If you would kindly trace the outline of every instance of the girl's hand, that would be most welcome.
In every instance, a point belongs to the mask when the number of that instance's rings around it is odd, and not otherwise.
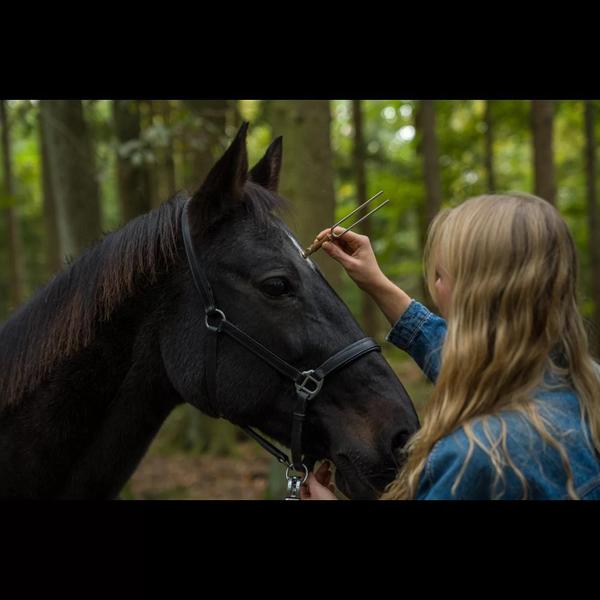
[[[368,237],[348,231],[343,237],[337,240],[323,242],[322,247],[327,254],[339,262],[358,286],[372,297],[389,321],[391,325],[395,324],[411,303],[411,297],[387,278],[380,268]],[[319,233],[315,241],[325,238],[330,234],[330,228]],[[340,227],[335,227],[335,234],[343,233],[344,229]]]
[[[388,280],[380,268],[372,248],[370,239],[366,236],[349,231],[340,239],[327,241],[321,246],[327,254],[339,262],[350,276],[360,288],[369,293]],[[331,232],[329,228],[319,233],[315,241],[324,238]],[[334,232],[341,235],[345,230],[341,227],[336,227]]]
[[[301,500],[338,500],[333,492],[334,486],[330,482],[331,476],[330,465],[326,460],[319,468],[316,473],[309,473],[308,478],[301,488]]]

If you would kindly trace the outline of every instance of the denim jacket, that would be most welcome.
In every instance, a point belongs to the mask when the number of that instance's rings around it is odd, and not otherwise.
[[[437,442],[430,453],[420,478],[416,499],[466,499],[479,500],[496,499],[515,500],[524,498],[533,499],[567,499],[567,474],[558,451],[547,443],[520,412],[505,410],[493,416],[471,420],[472,431],[478,442],[470,447],[468,439],[462,427]],[[591,444],[589,428],[583,420],[577,395],[571,387],[564,386],[559,389],[550,390],[540,387],[535,394],[535,401],[549,431],[565,448],[573,475],[575,492],[580,499],[600,499],[600,458]],[[440,369],[441,349],[447,328],[445,320],[435,315],[414,299],[405,312],[386,336],[386,340],[410,354],[430,380],[435,383]],[[501,477],[497,477],[497,471],[488,455],[478,444],[489,450],[501,434],[503,426],[506,432],[506,448],[509,459],[523,474],[521,479],[504,459],[500,464]],[[459,483],[454,485],[460,473]]]

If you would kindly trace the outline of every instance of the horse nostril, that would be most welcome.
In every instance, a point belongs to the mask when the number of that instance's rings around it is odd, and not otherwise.
[[[402,431],[395,434],[392,439],[391,448],[393,454],[399,461],[403,461],[405,457],[406,452],[405,448],[406,444],[411,436],[411,433],[406,431]]]

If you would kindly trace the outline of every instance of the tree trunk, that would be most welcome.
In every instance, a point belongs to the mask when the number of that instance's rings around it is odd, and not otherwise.
[[[365,146],[364,142],[362,109],[360,100],[352,100],[352,109],[354,136],[353,156],[354,170],[356,177],[357,206],[363,204],[367,199],[366,169],[365,166]],[[378,326],[378,321],[377,316],[379,312],[376,304],[369,295],[361,291],[360,293],[361,309],[361,319],[363,328],[368,336],[376,338]],[[367,219],[358,226],[360,233],[369,237],[372,237],[372,221]],[[357,218],[364,216],[373,206],[368,205],[359,211]]]
[[[114,125],[118,144],[117,158],[118,193],[123,223],[127,222],[139,215],[149,211],[151,207],[151,202],[149,174],[139,147],[141,131],[141,119],[139,102],[132,100],[113,100],[113,113]]]
[[[493,161],[493,131],[492,108],[492,101],[487,99],[485,107],[485,114],[484,118],[485,126],[485,166],[487,177],[487,187],[488,193],[496,193],[496,185]]]
[[[173,141],[172,114],[171,106],[169,100],[164,100],[160,102],[160,112],[163,124],[168,132],[168,141],[163,153],[161,162],[163,167],[161,169],[163,185],[161,185],[161,196],[158,202],[162,203],[176,193],[177,187],[174,155],[175,151]]]
[[[591,340],[591,349],[597,361],[600,359],[600,214],[598,205],[596,181],[597,174],[596,167],[595,108],[593,101],[587,100],[585,104],[585,138],[586,142],[585,151],[586,179],[587,203],[589,235],[588,243],[590,258],[591,295],[594,305],[593,321],[595,326]]]
[[[240,111],[239,104],[239,100],[228,100],[228,121],[231,125],[233,129],[237,131],[240,127],[242,123],[242,117]]]
[[[56,203],[51,182],[47,140],[42,123],[41,112],[38,119],[39,123],[39,142],[42,176],[42,184],[44,227],[45,236],[44,240],[46,273],[49,278],[59,271],[63,267],[56,211]]]
[[[440,172],[438,160],[439,154],[436,130],[435,108],[433,100],[422,100],[415,118],[416,129],[420,134],[420,140],[418,146],[418,151],[422,157],[423,171],[425,187],[425,197],[420,213],[420,236],[422,250],[425,246],[428,227],[441,208],[442,197]],[[433,302],[424,279],[422,277],[423,298],[425,306],[433,307]]]
[[[533,137],[534,171],[535,183],[534,194],[546,200],[551,204],[556,205],[556,191],[553,155],[553,102],[548,100],[533,100],[531,113]]]
[[[5,202],[4,214],[7,226],[9,290],[9,311],[14,309],[20,305],[24,298],[24,273],[21,241],[19,231],[18,218],[16,212],[16,203],[11,160],[12,161],[9,125],[9,120],[6,100],[0,100],[0,125],[2,132],[3,178],[4,182]]]
[[[330,104],[328,100],[272,100],[267,108],[272,126],[273,137],[283,135],[284,156],[281,177],[280,193],[291,200],[295,208],[290,227],[302,245],[307,246],[312,242],[316,234],[335,222],[335,198],[333,160],[330,136]],[[339,292],[341,291],[341,268],[339,264],[320,251],[310,257],[319,265],[330,284]]]
[[[159,206],[163,199],[160,196],[159,184],[160,176],[158,166],[158,162],[159,150],[153,145],[146,149],[151,151],[153,159],[151,162],[146,162],[143,164],[148,190],[148,199],[149,209]],[[140,138],[144,138],[144,132],[155,125],[155,118],[157,111],[157,105],[159,101],[148,100],[138,101],[142,113],[140,121],[141,130],[140,134]]]
[[[194,118],[194,123],[188,138],[188,155],[186,163],[185,186],[191,191],[195,191],[203,181],[217,159],[222,154],[223,148],[221,143],[225,135],[229,107],[227,100],[187,100],[183,102]]]
[[[42,119],[47,145],[53,194],[56,201],[56,212],[61,244],[61,253],[70,258],[76,257],[94,241],[101,237],[101,228],[100,196],[92,144],[84,117],[82,100],[41,100],[40,104]]]

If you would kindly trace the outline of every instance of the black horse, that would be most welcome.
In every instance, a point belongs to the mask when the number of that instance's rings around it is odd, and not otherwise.
[[[298,369],[317,366],[339,349],[364,336],[353,316],[313,263],[300,255],[298,243],[275,211],[285,206],[277,191],[282,152],[281,137],[273,142],[260,162],[248,173],[245,125],[190,201],[181,193],[100,240],[36,294],[0,327],[0,498],[115,498],[132,474],[160,427],[175,406],[185,401],[210,414],[204,380],[205,314],[187,263],[181,233],[182,210],[186,210],[195,249],[220,306],[232,322]],[[398,466],[398,451],[419,424],[407,393],[382,355],[372,352],[327,379],[319,396],[309,406],[301,447],[313,457],[330,458],[337,467],[337,484],[351,498],[374,498],[393,477]],[[219,339],[215,381],[220,415],[237,425],[254,427],[289,447],[294,395],[292,385],[274,369],[229,337]]]

